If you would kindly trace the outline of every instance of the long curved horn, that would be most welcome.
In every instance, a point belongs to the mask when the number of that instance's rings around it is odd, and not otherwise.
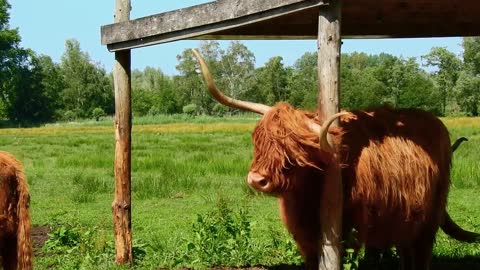
[[[206,64],[203,59],[198,52],[193,48],[192,51],[199,63],[209,91],[213,97],[221,103],[227,106],[243,110],[254,112],[262,115],[269,111],[271,107],[263,104],[244,101],[238,100],[227,96],[220,91],[217,87],[212,77]]]
[[[331,153],[335,153],[335,147],[329,143],[327,138],[328,130],[330,126],[338,117],[351,114],[348,112],[341,112],[335,114],[331,116],[326,120],[322,126],[319,126],[319,137],[320,147],[321,149]]]

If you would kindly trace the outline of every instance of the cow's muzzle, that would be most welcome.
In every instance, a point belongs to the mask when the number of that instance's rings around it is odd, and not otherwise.
[[[263,176],[255,172],[249,172],[248,174],[247,181],[248,185],[255,189],[256,190],[263,192],[269,192],[271,187],[271,183],[270,180]]]

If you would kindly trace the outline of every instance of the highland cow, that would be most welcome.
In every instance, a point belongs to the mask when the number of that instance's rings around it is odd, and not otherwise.
[[[29,204],[29,196],[26,178],[23,172],[21,164],[10,154],[6,152],[0,151],[0,258],[1,264],[5,270],[25,270],[32,269],[32,254],[30,234],[30,219],[28,210]]]
[[[247,178],[248,184],[256,190],[278,196],[282,220],[294,238],[305,260],[306,269],[317,269],[321,223],[320,216],[320,197],[324,183],[331,179],[332,169],[340,166],[344,190],[343,224],[345,233],[355,228],[358,240],[367,248],[380,249],[395,247],[399,253],[402,269],[429,269],[435,235],[439,227],[452,236],[464,240],[478,240],[477,234],[464,231],[451,220],[446,211],[446,204],[450,181],[450,172],[452,153],[448,131],[442,122],[432,114],[418,109],[397,109],[382,107],[370,110],[339,113],[321,123],[313,113],[295,109],[287,103],[279,103],[273,107],[234,99],[226,96],[218,90],[202,58],[194,51],[200,63],[209,91],[222,104],[236,108],[252,111],[263,115],[253,132],[254,157]],[[339,119],[337,127],[329,127],[335,119]]]

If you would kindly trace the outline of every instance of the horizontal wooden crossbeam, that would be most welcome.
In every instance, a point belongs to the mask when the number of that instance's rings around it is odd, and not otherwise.
[[[123,50],[186,39],[317,39],[319,9],[334,0],[220,0],[124,22],[101,26],[101,41],[111,51]],[[343,38],[416,37],[480,36],[480,0],[463,0],[459,1],[445,0],[342,0],[342,22],[341,33]]]
[[[318,15],[318,7],[325,4],[325,0],[270,0],[266,1],[250,0],[233,1],[229,0],[222,0],[141,18],[132,21],[101,26],[102,43],[111,51],[135,48],[178,40],[198,38],[209,39],[245,39],[227,31],[234,29],[247,29],[256,24],[292,14],[314,9],[314,14]],[[252,33],[248,38],[257,38],[267,39],[280,38],[285,35],[285,31],[271,34],[267,29],[257,29],[264,34],[260,38],[256,33]],[[296,33],[295,29],[291,29],[291,38],[312,38],[301,32]],[[238,35],[244,36],[243,32]]]

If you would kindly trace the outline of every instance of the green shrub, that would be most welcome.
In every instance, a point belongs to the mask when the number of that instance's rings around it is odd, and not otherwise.
[[[92,110],[92,114],[91,114],[93,118],[97,121],[99,121],[101,117],[107,116],[106,115],[106,114],[104,110],[102,108],[98,107]]]
[[[245,207],[240,207],[236,209],[229,207],[227,200],[221,197],[218,201],[215,209],[205,214],[198,214],[196,220],[192,226],[192,233],[189,239],[180,245],[182,248],[173,251],[165,256],[175,259],[170,267],[189,266],[196,268],[201,268],[221,266],[246,267],[260,264],[265,265],[292,264],[299,265],[302,261],[301,257],[293,240],[284,233],[275,230],[270,228],[267,241],[259,242],[252,234],[252,224],[250,215]]]
[[[200,265],[205,267],[226,265],[237,266],[247,266],[253,261],[255,254],[254,248],[251,243],[251,225],[247,210],[242,208],[235,212],[229,208],[225,199],[220,198],[218,202],[215,210],[204,215],[197,215],[197,221],[192,225],[193,233],[193,237],[187,244],[187,255],[192,263]]]
[[[153,116],[161,114],[161,113],[160,109],[156,106],[152,106],[152,108],[151,106],[147,113],[148,116]]]
[[[64,224],[51,225],[52,231],[48,234],[49,238],[43,246],[44,256],[52,259],[48,261],[49,268],[64,269],[93,269],[99,265],[104,265],[113,264],[112,259],[115,255],[115,249],[113,241],[105,239],[105,231],[99,230],[95,227],[87,229],[72,225]]]
[[[74,249],[79,245],[80,241],[81,235],[78,229],[74,227],[62,225],[54,230],[48,234],[49,238],[45,243],[44,247],[48,250],[57,251],[68,249]]]
[[[212,109],[212,113],[217,116],[223,116],[228,113],[228,108],[223,105],[219,103],[216,103]]]
[[[185,106],[184,106],[182,110],[183,110],[183,113],[190,115],[195,115],[197,113],[198,109],[197,105],[195,104],[189,104]]]
[[[77,117],[76,113],[70,110],[68,110],[63,113],[63,120],[68,121],[74,121]]]

